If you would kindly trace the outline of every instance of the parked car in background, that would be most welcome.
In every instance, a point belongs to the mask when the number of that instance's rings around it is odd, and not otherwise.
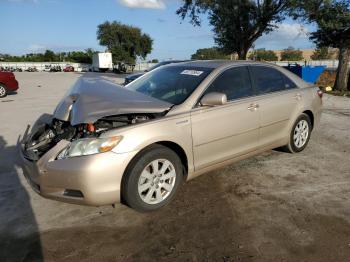
[[[321,116],[322,94],[318,87],[307,83],[294,74],[283,68],[269,64],[244,61],[194,61],[180,64],[172,64],[155,69],[125,87],[118,86],[111,82],[93,77],[81,78],[58,105],[53,115],[46,115],[39,119],[28,134],[28,127],[20,146],[21,164],[25,175],[33,189],[44,197],[72,203],[97,206],[122,202],[139,211],[148,211],[158,209],[171,201],[182,182],[217,168],[254,155],[270,149],[282,147],[290,153],[299,153],[308,145],[312,130],[318,125]]]
[[[50,72],[51,66],[52,65],[45,65],[43,71],[46,72]]]
[[[6,97],[8,93],[16,91],[19,87],[18,82],[15,77],[15,75],[11,72],[0,72],[0,98]]]
[[[144,72],[132,74],[128,76],[125,77],[124,85],[126,85],[130,83],[143,75],[147,72],[149,72],[161,66],[174,63],[188,62],[190,60],[168,60],[170,61],[165,61],[158,63],[150,68],[145,70]]]
[[[0,66],[0,72],[23,72],[23,68],[21,67],[4,67]]]
[[[65,72],[74,72],[74,67],[70,65],[68,65],[62,70]]]
[[[84,66],[81,68],[81,72],[87,72],[91,71],[91,70],[90,66]]]
[[[61,72],[62,70],[61,66],[57,65],[53,66],[50,67],[50,72]]]
[[[38,70],[35,66],[33,67],[29,67],[24,71],[29,72],[38,72]]]

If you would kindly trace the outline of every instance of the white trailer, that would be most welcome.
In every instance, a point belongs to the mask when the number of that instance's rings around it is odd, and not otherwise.
[[[103,72],[114,69],[113,68],[112,57],[112,53],[106,52],[102,53],[96,53],[93,55],[92,64],[92,70],[96,72],[100,72],[99,71]]]

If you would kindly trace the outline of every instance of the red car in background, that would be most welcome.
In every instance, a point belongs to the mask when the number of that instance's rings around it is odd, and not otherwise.
[[[8,93],[18,90],[19,86],[14,74],[11,72],[0,72],[0,98],[7,96]]]
[[[72,66],[67,66],[62,70],[65,72],[74,72],[74,67]]]

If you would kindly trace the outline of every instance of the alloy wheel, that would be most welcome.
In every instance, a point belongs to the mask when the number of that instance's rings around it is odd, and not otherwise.
[[[309,125],[307,121],[303,119],[304,120],[300,120],[295,127],[294,132],[293,138],[294,144],[297,148],[301,148],[306,144],[309,134]]]
[[[6,91],[5,87],[4,87],[0,85],[0,97],[1,97],[5,96],[6,92]]]
[[[173,164],[169,161],[165,159],[156,159],[147,165],[142,172],[139,179],[138,184],[138,191],[139,195],[144,202],[148,204],[157,204],[163,201],[169,196],[173,189],[175,185],[176,176],[176,172]]]

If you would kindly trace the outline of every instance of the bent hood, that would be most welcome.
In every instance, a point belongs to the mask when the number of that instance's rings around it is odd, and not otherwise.
[[[58,105],[54,112],[54,117],[60,120],[66,121],[70,121],[71,125],[75,125],[85,123],[94,123],[99,119],[108,116],[135,113],[160,113],[164,112],[170,108],[172,104],[165,102],[138,92],[132,91],[117,85],[107,80],[102,79],[99,77],[81,77],[76,83],[68,92]]]

